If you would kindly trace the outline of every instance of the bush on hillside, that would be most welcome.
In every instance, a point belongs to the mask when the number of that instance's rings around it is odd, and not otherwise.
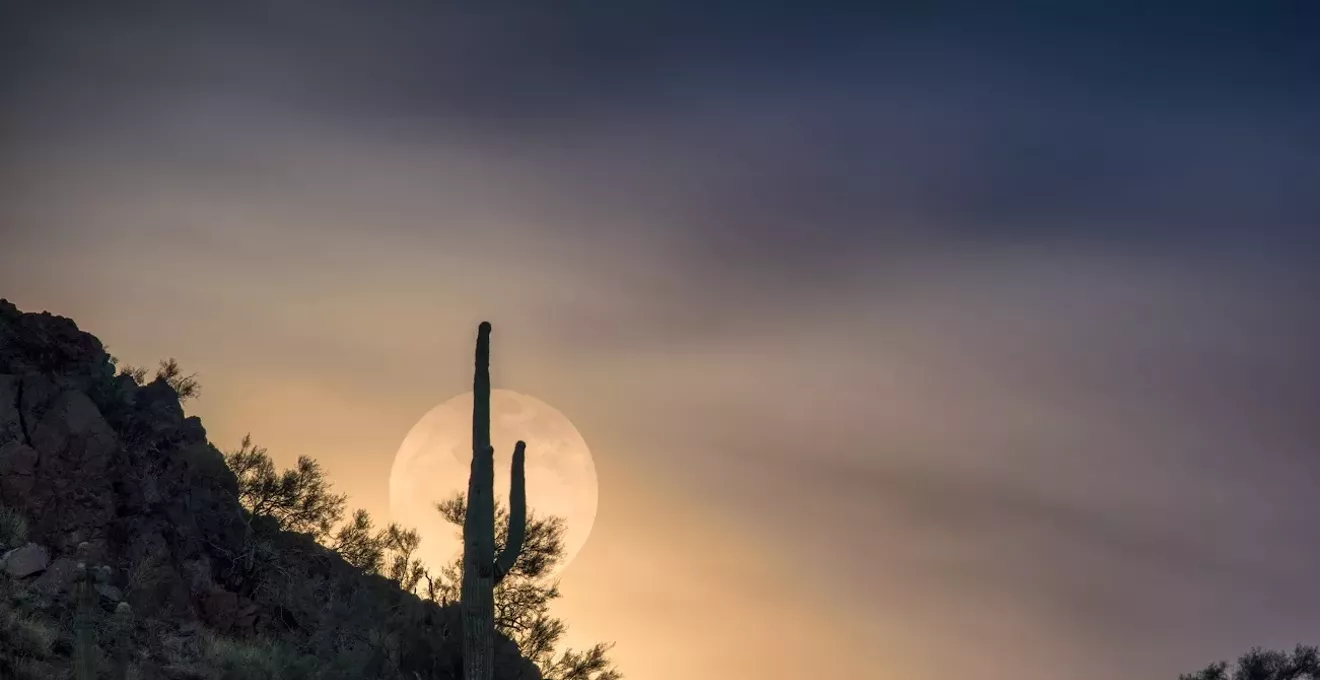
[[[1233,668],[1224,662],[1217,662],[1198,672],[1180,676],[1180,680],[1320,680],[1320,649],[1314,646],[1298,645],[1292,653],[1254,648],[1239,658]]]

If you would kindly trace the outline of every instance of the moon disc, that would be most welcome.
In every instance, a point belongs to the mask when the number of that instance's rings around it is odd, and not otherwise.
[[[595,518],[598,497],[597,478],[590,452],[579,432],[563,414],[538,399],[511,390],[494,389],[491,395],[491,438],[495,451],[495,496],[507,505],[513,447],[518,439],[526,442],[526,485],[528,509],[537,516],[557,515],[565,520],[564,557],[556,572],[572,561],[588,539]],[[434,508],[436,503],[466,491],[471,460],[472,391],[452,398],[429,410],[407,434],[394,459],[390,477],[390,506],[393,520],[407,528],[416,528],[422,539],[418,557],[433,571],[452,563],[461,553],[461,527],[447,523]]]

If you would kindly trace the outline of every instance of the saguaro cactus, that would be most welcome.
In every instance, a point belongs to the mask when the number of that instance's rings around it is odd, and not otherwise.
[[[464,631],[464,651],[463,660],[465,680],[494,680],[494,587],[512,568],[521,550],[526,528],[525,476],[525,442],[517,442],[513,456],[509,505],[510,510],[507,544],[496,559],[493,486],[494,473],[493,448],[490,442],[490,380],[489,365],[491,325],[487,321],[479,325],[475,362],[472,458],[463,533],[464,561],[461,601]]]
[[[111,625],[114,664],[111,676],[113,680],[126,680],[129,676],[130,660],[132,656],[132,640],[134,623],[132,607],[127,603],[120,601],[116,607]]]
[[[98,604],[98,594],[95,589],[95,580],[92,567],[84,561],[78,563],[76,570],[77,578],[75,588],[76,602],[75,625],[75,636],[73,650],[73,673],[75,680],[95,680],[97,673],[96,642],[96,611]],[[86,560],[86,549],[80,545],[79,556]]]

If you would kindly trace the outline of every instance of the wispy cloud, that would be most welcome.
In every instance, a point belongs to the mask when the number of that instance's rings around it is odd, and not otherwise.
[[[1211,22],[1206,36],[1159,42],[1132,33],[1124,50],[1088,31],[1000,20],[989,30],[912,15],[842,21],[836,13],[774,15],[766,27],[660,10],[649,26],[613,13],[450,15],[417,5],[379,12],[329,3],[310,13],[296,4],[34,18],[29,39],[8,44],[0,196],[0,287],[22,305],[70,315],[136,362],[174,355],[204,374],[206,423],[221,445],[250,429],[279,456],[314,453],[355,500],[383,515],[387,460],[416,416],[466,386],[470,328],[481,317],[508,329],[498,378],[564,409],[596,448],[602,483],[598,531],[565,582],[576,635],[616,638],[627,675],[642,680],[700,667],[721,678],[761,663],[760,677],[797,677],[826,653],[852,676],[1057,678],[1164,677],[1256,644],[1292,645],[1318,624],[1304,587],[1320,558],[1307,544],[1320,431],[1308,409],[1320,400],[1314,222],[1320,141],[1295,59],[1203,46],[1238,21]],[[741,666],[722,666],[710,641],[733,628]],[[1288,29],[1238,37],[1295,47]],[[692,622],[697,601],[721,613]],[[781,658],[756,655],[772,639]]]

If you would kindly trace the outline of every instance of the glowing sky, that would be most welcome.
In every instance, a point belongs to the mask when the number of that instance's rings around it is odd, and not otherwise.
[[[110,4],[80,12],[12,2],[0,11],[0,293],[23,308],[69,315],[133,364],[171,356],[202,375],[203,397],[189,405],[223,449],[249,432],[284,465],[311,454],[353,503],[386,518],[390,460],[409,428],[433,405],[469,388],[472,331],[483,317],[499,330],[494,383],[542,398],[571,417],[595,454],[601,496],[593,537],[565,575],[560,608],[576,645],[613,639],[621,668],[631,680],[762,678],[1085,680],[1167,678],[1253,647],[1320,642],[1320,550],[1311,539],[1320,510],[1320,304],[1320,133],[1313,17],[1207,3],[1199,13],[1077,9],[1055,15],[767,9],[758,3],[559,5],[552,11],[459,12],[432,2],[319,2]]]

